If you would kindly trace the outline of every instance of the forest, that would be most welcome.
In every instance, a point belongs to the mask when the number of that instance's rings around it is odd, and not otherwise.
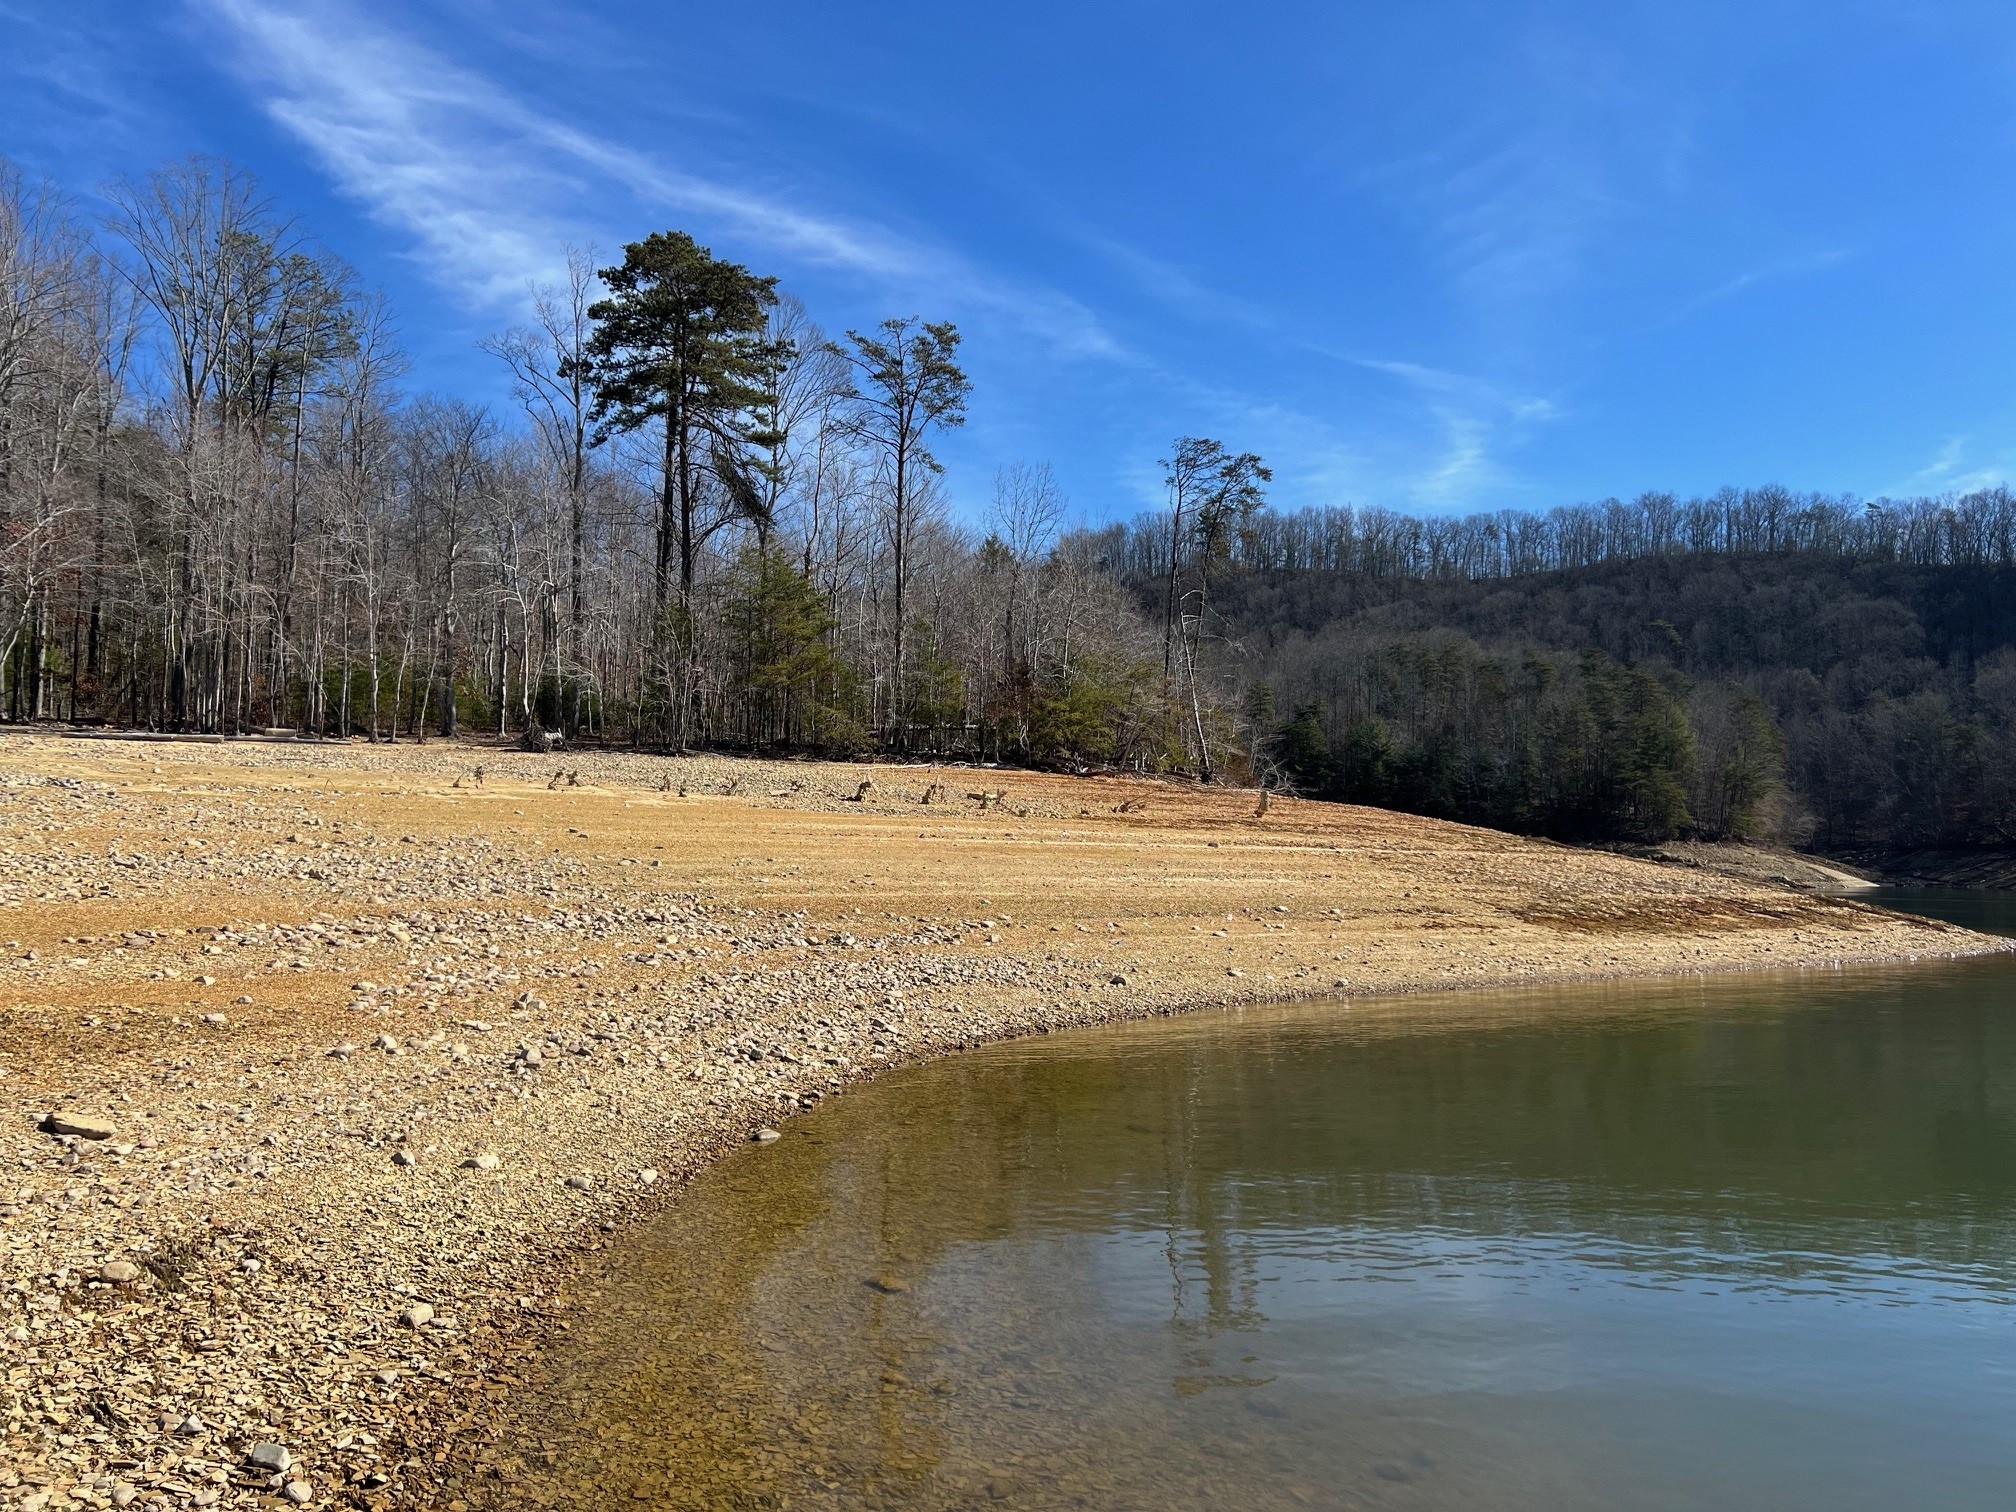
[[[1221,688],[1236,701],[1249,760],[1258,777],[1316,796],[1387,806],[1569,840],[1753,839],[1838,852],[1860,848],[2007,848],[2016,843],[2016,501],[2004,487],[1958,497],[1863,501],[1765,487],[1685,500],[1664,493],[1551,510],[1432,518],[1342,507],[1283,513],[1258,506],[1172,534],[1169,509],[1098,531],[1091,554],[1134,590],[1146,613],[1176,601],[1190,606]]]
[[[1267,751],[1304,791],[1571,839],[1658,841],[1678,835],[1762,840],[1838,853],[1864,848],[2005,848],[2016,842],[2016,568],[1973,563],[1925,564],[1809,551],[1658,554],[1510,578],[1377,580],[1325,573],[1228,575],[1218,602],[1272,731]]]
[[[973,400],[954,325],[901,311],[867,331],[826,332],[786,290],[674,230],[649,234],[606,262],[571,251],[558,285],[531,291],[526,321],[483,342],[513,400],[495,409],[408,387],[393,311],[230,164],[194,157],[79,200],[0,164],[0,720],[398,741],[478,733],[524,739],[1002,761],[1245,781],[1587,842],[1746,837],[1834,850],[1861,845],[2010,846],[2016,835],[2016,502],[2004,488],[1955,497],[1863,501],[1764,488],[1451,517],[1354,507],[1275,510],[1262,458],[1198,436],[1169,444],[1161,506],[1124,523],[1085,528],[1041,461],[1004,461],[976,519],[954,514],[936,447]]]
[[[653,746],[909,752],[1166,767],[1185,763],[1182,728],[1160,686],[1155,637],[1125,588],[1062,538],[1067,506],[1047,466],[1014,461],[999,468],[979,531],[952,519],[934,443],[963,420],[970,390],[953,325],[899,314],[868,330],[829,335],[787,292],[675,231],[647,235],[606,266],[574,251],[560,285],[531,291],[528,321],[484,342],[515,400],[497,412],[454,396],[408,391],[393,315],[347,266],[271,205],[244,171],[200,156],[103,188],[95,220],[58,189],[0,169],[0,717],[233,733],[281,730],[381,740],[528,732]]]

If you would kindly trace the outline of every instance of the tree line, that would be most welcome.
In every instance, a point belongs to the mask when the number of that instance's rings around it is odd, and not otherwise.
[[[1047,466],[1004,465],[980,531],[950,518],[935,443],[963,421],[970,391],[952,324],[901,316],[830,338],[778,284],[672,230],[644,237],[606,267],[576,251],[559,286],[533,291],[529,320],[486,341],[516,400],[505,412],[401,387],[406,368],[385,303],[228,164],[199,156],[105,188],[95,221],[58,190],[0,165],[0,714],[227,733],[274,729],[385,740],[528,731],[657,745],[903,751],[1164,768],[1191,751],[1157,663],[1153,618],[1065,532],[1066,504]],[[1188,726],[1215,729],[1219,718],[1193,697]]]
[[[1578,840],[1660,841],[1677,836],[1759,839],[1835,852],[2016,846],[2016,567],[1853,560],[1837,553],[1667,554],[1505,579],[1373,579],[1324,573],[1229,574],[1217,592],[1221,655],[1244,670],[1255,754],[1301,791]]]
[[[1329,572],[1398,579],[1507,578],[1659,556],[1806,553],[1855,561],[1972,566],[2016,566],[2016,499],[2005,485],[1961,495],[1868,500],[1803,493],[1769,485],[1686,499],[1662,492],[1536,511],[1505,510],[1457,516],[1413,516],[1377,507],[1327,506],[1288,511],[1254,508],[1224,526],[1218,552],[1227,569],[1268,572]],[[1172,559],[1190,554],[1181,543],[1172,549],[1168,507],[1098,531],[1096,551],[1129,581],[1163,578]]]
[[[528,320],[484,342],[513,398],[497,410],[412,390],[386,304],[229,164],[195,157],[105,189],[95,219],[59,191],[0,165],[0,717],[399,740],[467,732],[838,754],[885,752],[1161,771],[1253,782],[1581,840],[1748,836],[1822,845],[2016,843],[2016,505],[2008,491],[1868,502],[1764,488],[1445,519],[1367,508],[1271,509],[1264,460],[1210,438],[1178,437],[1162,462],[1163,507],[1118,525],[1080,529],[1046,465],[1003,465],[976,526],[951,516],[937,447],[973,397],[954,325],[905,315],[831,336],[775,281],[670,230],[643,237],[607,264],[573,251],[558,286],[532,291]]]

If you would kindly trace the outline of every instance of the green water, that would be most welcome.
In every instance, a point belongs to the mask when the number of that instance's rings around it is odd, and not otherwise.
[[[1851,894],[1858,901],[1870,902],[1903,912],[1928,916],[1987,933],[2016,936],[2016,892],[2005,890],[1929,887],[1886,887]]]
[[[656,1226],[626,1241],[616,1279],[517,1404],[522,1471],[492,1489],[511,1505],[853,1508],[2005,1508],[2016,1504],[2016,963],[2007,961],[1315,1005],[1196,1016],[1002,1045],[888,1076],[711,1169]]]

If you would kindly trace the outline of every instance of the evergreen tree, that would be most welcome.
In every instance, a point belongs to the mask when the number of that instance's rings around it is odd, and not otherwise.
[[[753,747],[818,745],[835,728],[835,716],[848,700],[850,672],[828,643],[834,624],[817,587],[786,552],[753,542],[742,550],[729,574],[723,623],[737,665],[744,743]]]
[[[739,504],[755,491],[747,486],[747,448],[768,443],[757,417],[766,408],[779,354],[765,335],[768,312],[776,302],[776,280],[715,256],[684,232],[661,232],[626,246],[622,264],[599,271],[610,294],[587,311],[594,325],[584,362],[595,395],[592,413],[598,441],[656,423],[664,428],[655,588],[660,606],[668,599],[675,551],[680,595],[691,597],[699,549],[707,533],[698,520],[702,493],[710,477],[722,484],[731,502]]]
[[[1321,795],[1333,785],[1335,777],[1329,744],[1315,706],[1306,704],[1297,707],[1290,721],[1274,739],[1272,753],[1282,770],[1301,792]]]

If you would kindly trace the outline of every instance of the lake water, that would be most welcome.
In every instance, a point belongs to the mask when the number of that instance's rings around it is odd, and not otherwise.
[[[1219,1012],[1000,1045],[888,1076],[789,1124],[785,1139],[722,1161],[655,1225],[626,1240],[621,1275],[517,1404],[526,1469],[504,1495],[515,1505],[849,1508],[2006,1508],[2016,1504],[2016,963],[2004,959],[1906,968],[1702,979]],[[1913,906],[2016,930],[2010,899],[1947,893]]]

